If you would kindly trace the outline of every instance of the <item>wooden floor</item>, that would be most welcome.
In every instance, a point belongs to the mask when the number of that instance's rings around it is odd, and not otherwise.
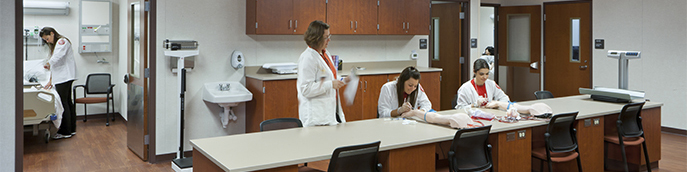
[[[77,135],[69,139],[51,140],[47,145],[41,136],[33,136],[31,132],[24,133],[24,146],[23,171],[97,171],[138,171],[142,172],[163,171],[172,171],[170,162],[166,162],[155,164],[150,164],[141,160],[126,147],[126,126],[119,119],[108,127],[104,125],[104,119],[90,119],[85,123],[81,121],[77,121]],[[682,135],[678,135],[667,133],[662,133],[661,160],[659,164],[660,168],[653,171],[662,172],[682,172],[687,171],[687,137]],[[328,161],[310,162],[307,166],[319,169],[326,170],[328,163]],[[444,172],[448,171],[448,166],[438,166],[436,172]]]

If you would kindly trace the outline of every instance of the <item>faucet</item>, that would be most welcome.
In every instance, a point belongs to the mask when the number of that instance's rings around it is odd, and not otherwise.
[[[219,84],[219,90],[222,91],[229,91],[230,87],[230,84],[228,83],[224,84]]]

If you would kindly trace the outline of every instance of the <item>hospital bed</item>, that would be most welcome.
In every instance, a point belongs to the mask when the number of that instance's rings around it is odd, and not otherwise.
[[[30,60],[24,62],[24,84],[23,95],[24,101],[23,118],[24,132],[33,132],[34,137],[38,135],[39,131],[44,131],[45,142],[48,143],[52,134],[56,132],[56,128],[60,126],[60,121],[63,111],[61,102],[55,90],[48,90],[42,89],[41,85],[45,85],[50,76],[49,71],[43,68],[44,60]]]
[[[24,131],[32,131],[34,136],[38,135],[40,129],[45,131],[44,138],[45,136],[45,142],[48,143],[52,132],[51,129],[55,128],[53,123],[51,121],[51,116],[56,119],[55,111],[55,106],[56,96],[52,93],[46,90],[40,89],[24,89],[23,95],[24,101],[23,119]]]

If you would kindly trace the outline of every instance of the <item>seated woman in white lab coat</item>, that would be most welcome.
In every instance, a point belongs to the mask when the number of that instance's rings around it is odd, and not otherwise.
[[[311,22],[304,36],[304,40],[308,46],[300,56],[298,63],[297,89],[299,104],[299,117],[305,127],[311,126],[330,125],[336,125],[339,123],[345,123],[345,117],[341,107],[340,98],[338,95],[338,89],[342,87],[345,83],[337,79],[336,69],[334,68],[330,54],[326,49],[330,39],[329,25],[319,20]]]
[[[420,79],[420,73],[414,66],[409,66],[404,69],[396,80],[387,83],[382,86],[378,102],[378,113],[379,117],[392,117],[399,116],[403,113],[415,109],[425,112],[429,111],[432,107],[432,105],[419,83]]]
[[[485,106],[488,102],[495,101],[507,102],[511,100],[510,99],[493,80],[488,79],[489,75],[489,65],[486,60],[482,59],[477,59],[474,63],[473,67],[474,77],[472,80],[466,82],[458,89],[457,94],[457,104],[454,108],[458,109],[462,109],[467,108],[471,106],[476,107],[481,107]]]

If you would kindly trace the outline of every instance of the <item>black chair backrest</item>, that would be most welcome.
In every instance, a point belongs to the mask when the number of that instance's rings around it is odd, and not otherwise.
[[[543,99],[554,98],[553,94],[549,91],[541,90],[543,91],[537,91],[534,93],[537,100],[538,99]]]
[[[491,155],[487,147],[487,143],[490,130],[492,126],[488,124],[488,126],[473,128],[461,129],[456,132],[451,146],[450,151],[454,152],[454,157],[450,157],[450,162],[452,166],[458,169],[478,169],[485,170],[491,167],[492,163],[490,161]]]
[[[85,90],[87,94],[107,94],[108,90],[111,85],[111,77],[109,73],[92,73],[87,76],[87,79],[85,85]]]
[[[622,122],[622,126],[618,126],[618,133],[624,137],[639,137],[643,135],[643,130],[641,124],[640,117],[642,108],[645,102],[634,103],[626,104],[622,109],[620,115],[619,113],[618,122]]]
[[[457,105],[458,94],[456,94],[453,99],[452,102],[451,108],[455,108]]]
[[[567,113],[559,114],[553,116],[550,121],[547,128],[546,134],[550,136],[546,139],[547,145],[547,149],[552,152],[567,152],[575,150],[577,147],[576,136],[574,126],[578,112],[571,112]]]
[[[360,172],[377,172],[378,166],[378,156],[377,156],[379,148],[381,141],[371,143],[356,145],[341,147],[336,148],[333,153],[328,167],[328,172],[353,172],[351,171]]]
[[[303,127],[302,122],[297,118],[278,118],[274,119],[266,120],[260,123],[260,131],[266,131],[284,129],[292,128]]]

